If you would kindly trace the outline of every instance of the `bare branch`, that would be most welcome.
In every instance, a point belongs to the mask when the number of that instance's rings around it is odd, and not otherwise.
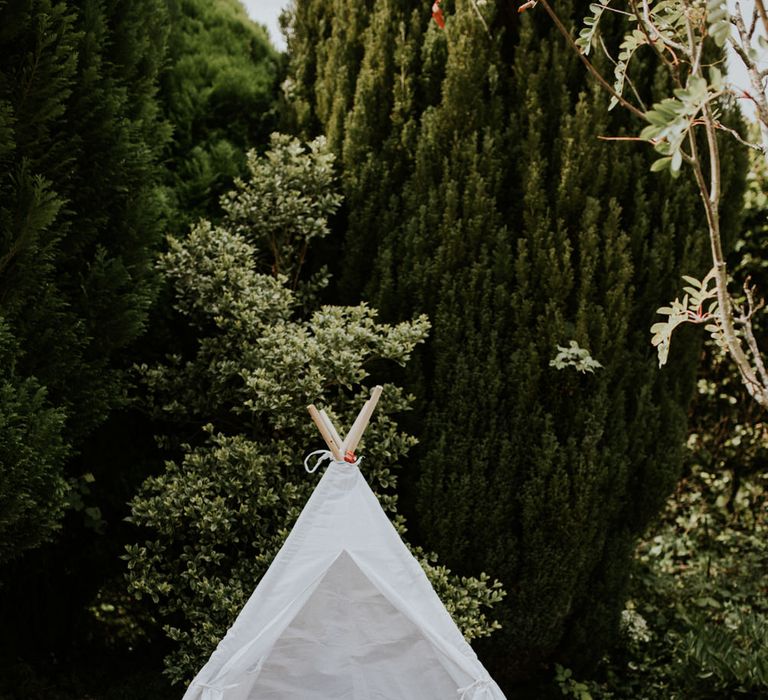
[[[738,131],[725,125],[717,119],[713,122],[716,129],[727,132],[741,144],[751,149],[762,153],[766,153],[766,147],[765,145],[753,143],[746,140],[740,135]]]
[[[752,316],[765,305],[764,299],[756,303],[754,297],[755,287],[750,285],[750,277],[745,280],[743,287],[747,301],[747,308],[746,312],[740,320],[743,324],[745,337],[762,383],[764,387],[768,386],[768,377],[762,356],[759,350],[754,334],[752,324]]]
[[[756,6],[753,6],[753,9],[748,32],[748,36],[751,41],[757,28],[759,18],[757,8]],[[741,10],[740,3],[736,1],[735,5],[736,13],[741,16]]]
[[[761,299],[755,302],[755,286],[751,284],[751,278],[749,275],[743,283],[743,290],[745,294],[746,306],[739,319],[739,323],[745,323],[751,321],[752,317],[765,306],[765,300]]]
[[[768,407],[768,383],[762,384],[758,379],[754,369],[743,349],[734,327],[733,310],[733,302],[727,290],[727,269],[722,249],[719,225],[720,169],[719,153],[710,105],[706,102],[703,109],[710,161],[711,189],[708,189],[699,158],[695,136],[692,129],[688,134],[692,157],[691,164],[705,209],[708,224],[712,259],[714,264],[720,324],[728,351],[750,395],[763,407]]]
[[[768,37],[768,17],[763,0],[755,0],[755,5],[756,9],[760,16],[766,36]]]
[[[477,4],[476,0],[471,0],[472,5],[489,38],[491,38],[491,34],[488,26]]]
[[[768,99],[763,81],[768,73],[768,69],[760,71],[756,62],[750,57],[751,49],[751,39],[743,20],[742,14],[738,11],[732,19],[737,29],[741,43],[738,42],[731,36],[730,43],[746,68],[749,76],[752,92],[747,95],[753,102],[755,106],[757,117],[760,123],[765,147],[764,152],[768,158]],[[762,9],[764,15],[765,11],[764,5]],[[766,29],[768,37],[768,26]]]

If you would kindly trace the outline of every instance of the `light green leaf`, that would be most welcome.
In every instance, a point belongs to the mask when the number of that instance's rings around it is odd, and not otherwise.
[[[673,152],[671,159],[670,168],[673,176],[678,176],[682,162],[682,153],[680,149],[678,149]]]

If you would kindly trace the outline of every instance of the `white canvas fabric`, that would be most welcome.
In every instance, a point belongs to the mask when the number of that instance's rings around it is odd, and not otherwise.
[[[332,460],[280,551],[231,628],[188,689],[182,700],[504,700],[504,695],[480,663],[437,596],[422,569],[401,540],[357,466]]]

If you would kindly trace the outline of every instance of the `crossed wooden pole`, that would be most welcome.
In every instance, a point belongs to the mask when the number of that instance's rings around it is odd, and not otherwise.
[[[377,385],[373,390],[370,398],[363,406],[344,440],[340,436],[330,419],[325,410],[318,411],[314,404],[310,404],[307,408],[312,418],[333,456],[338,461],[346,461],[351,463],[355,461],[355,450],[369,422],[383,390],[383,386]]]

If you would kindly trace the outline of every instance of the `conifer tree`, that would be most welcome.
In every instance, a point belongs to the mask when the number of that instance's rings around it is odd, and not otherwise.
[[[0,435],[0,555],[0,564],[6,564],[24,551],[38,545],[57,529],[62,515],[67,487],[61,468],[61,463],[66,454],[63,436],[64,413],[48,404],[45,390],[33,377],[17,377],[15,369],[19,351],[5,321],[0,316]]]
[[[144,0],[128,3],[78,3],[59,0],[16,0],[0,4],[0,309],[7,360],[2,379],[17,393],[0,407],[5,425],[18,425],[20,405],[27,416],[17,435],[29,430],[26,451],[6,451],[2,466],[9,492],[1,495],[45,512],[28,536],[2,545],[16,554],[47,539],[60,520],[65,494],[63,457],[81,448],[85,439],[125,397],[125,349],[142,331],[157,281],[150,260],[159,240],[163,211],[158,160],[167,132],[155,101],[156,81],[165,50],[165,6],[161,0]],[[50,445],[34,435],[45,426]]]
[[[157,0],[147,0],[109,9],[102,3],[76,4],[43,0],[19,1],[2,5],[2,96],[8,141],[3,151],[2,269],[0,281],[3,309],[23,352],[18,370],[34,375],[48,388],[50,399],[67,410],[68,441],[78,442],[104,419],[111,407],[121,400],[123,379],[112,358],[142,331],[155,280],[150,263],[152,249],[159,240],[162,205],[157,183],[159,171],[156,161],[167,133],[155,103],[156,79],[164,53],[163,4]]]
[[[4,47],[0,61],[0,247],[0,353],[3,359],[0,380],[0,498],[3,514],[0,526],[0,562],[6,563],[45,540],[59,527],[67,490],[63,472],[64,451],[64,413],[51,405],[44,386],[24,368],[24,343],[16,336],[25,334],[21,326],[31,300],[40,302],[54,320],[63,312],[50,283],[61,233],[53,226],[64,203],[38,169],[44,154],[27,151],[21,158],[18,151],[24,148],[24,129],[30,131],[29,141],[47,136],[60,125],[75,68],[73,17],[62,3],[46,3],[37,6],[43,12],[35,24],[32,7],[20,2],[14,17],[8,7],[0,7],[0,43]],[[22,62],[23,52],[15,56],[9,47],[34,48],[39,82],[32,86],[33,70]],[[12,90],[23,90],[23,79],[28,87],[27,111],[21,115]],[[60,149],[48,139],[55,159]]]
[[[160,95],[166,117],[173,126],[173,135],[164,157],[168,168],[168,195],[174,214],[169,223],[170,230],[179,234],[200,217],[214,217],[218,212],[218,199],[231,185],[234,178],[246,173],[245,153],[249,148],[262,146],[273,129],[276,117],[274,105],[279,67],[279,56],[270,44],[264,28],[250,20],[239,0],[228,0],[213,3],[208,0],[168,0],[170,23],[167,59],[168,67],[161,78]]]
[[[483,570],[500,577],[510,593],[503,604],[501,636],[489,641],[487,651],[510,684],[533,674],[543,661],[575,663],[595,659],[615,635],[634,541],[672,489],[679,469],[696,347],[677,357],[675,369],[659,374],[647,336],[657,298],[673,291],[682,266],[695,266],[707,242],[698,237],[698,205],[690,181],[675,184],[649,173],[650,155],[633,146],[607,149],[596,137],[623,131],[622,115],[606,115],[603,97],[583,79],[577,60],[537,18],[509,19],[502,8],[483,8],[467,0],[442,5],[448,19],[445,30],[405,2],[383,0],[366,9],[367,24],[334,26],[350,46],[316,42],[342,1],[297,0],[289,42],[295,91],[306,130],[324,129],[342,156],[347,225],[341,295],[365,294],[392,321],[425,311],[434,323],[431,341],[421,356],[420,386],[424,403],[416,513],[424,540],[459,571]],[[348,107],[342,127],[316,96],[334,82],[343,53],[350,90],[333,98]],[[730,200],[737,209],[740,189],[737,176],[728,182]],[[561,16],[573,15],[571,2],[557,3]],[[350,65],[350,50],[362,45],[358,61]]]

